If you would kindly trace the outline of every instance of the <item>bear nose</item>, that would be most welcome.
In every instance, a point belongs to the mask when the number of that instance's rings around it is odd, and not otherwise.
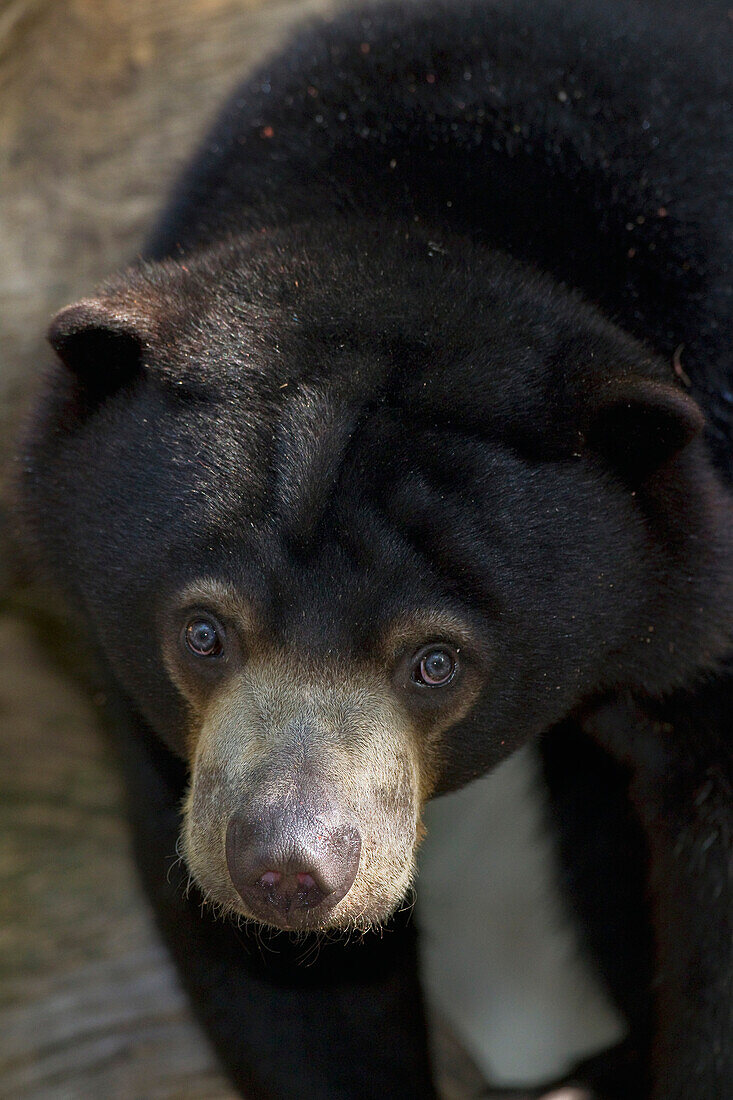
[[[361,838],[357,829],[336,819],[324,818],[299,820],[292,815],[268,808],[265,812],[250,816],[236,815],[229,820],[226,836],[226,861],[233,885],[251,913],[260,920],[284,928],[318,927],[322,919],[349,892],[357,873],[361,849]]]

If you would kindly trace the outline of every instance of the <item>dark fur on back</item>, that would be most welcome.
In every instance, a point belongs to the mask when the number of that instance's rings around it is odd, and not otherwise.
[[[709,416],[709,429],[721,467],[730,470],[730,426],[733,410],[729,356],[732,337],[730,300],[731,146],[730,29],[726,4],[563,3],[469,3],[459,4],[400,4],[344,17],[298,40],[236,92],[149,245],[152,256],[174,255],[233,231],[322,219],[328,211],[398,217],[454,231],[507,250],[575,287],[669,362],[681,344],[684,369]]]

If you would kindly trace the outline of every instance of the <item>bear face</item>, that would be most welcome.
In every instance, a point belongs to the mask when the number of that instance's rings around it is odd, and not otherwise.
[[[425,800],[483,773],[524,742],[606,691],[628,686],[656,694],[688,681],[725,651],[731,606],[730,509],[697,437],[703,421],[696,403],[668,382],[666,368],[572,294],[496,253],[396,225],[337,224],[239,238],[185,261],[143,265],[57,317],[49,336],[62,361],[26,449],[21,487],[29,516],[55,515],[51,531],[33,522],[31,534],[64,580],[127,691],[155,730],[191,766],[182,845],[192,874],[213,904],[277,927],[308,929],[364,927],[388,917],[410,889]]]

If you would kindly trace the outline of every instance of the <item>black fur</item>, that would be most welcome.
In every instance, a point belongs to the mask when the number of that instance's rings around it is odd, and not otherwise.
[[[411,932],[402,922],[359,945],[328,945],[306,972],[287,943],[260,958],[231,927],[200,917],[198,899],[166,878],[186,774],[143,725],[181,754],[187,713],[161,659],[158,631],[169,598],[191,577],[217,577],[248,593],[281,646],[311,653],[362,654],[394,616],[431,607],[472,623],[485,687],[473,709],[443,739],[438,789],[460,786],[539,734],[568,862],[581,849],[569,880],[592,947],[632,1028],[624,1068],[588,1072],[600,1094],[619,1096],[619,1073],[654,1100],[719,1100],[730,1082],[730,797],[731,501],[733,390],[730,351],[731,112],[725,7],[541,1],[536,3],[398,5],[344,17],[310,31],[236,92],[152,237],[146,261],[55,321],[50,338],[66,367],[51,371],[21,462],[21,511],[30,542],[89,621],[133,712],[123,729],[141,865],[161,922],[197,1006],[233,1079],[254,1097],[429,1097],[431,1085]],[[630,875],[612,850],[629,844]],[[595,799],[577,785],[602,785]]]

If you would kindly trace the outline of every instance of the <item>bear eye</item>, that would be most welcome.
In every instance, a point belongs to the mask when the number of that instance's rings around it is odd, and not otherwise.
[[[223,652],[223,633],[220,627],[210,619],[199,617],[191,620],[187,625],[184,634],[186,644],[189,650],[198,657],[217,657]]]
[[[443,645],[438,646],[432,645],[420,651],[415,658],[413,672],[413,678],[416,683],[432,687],[442,687],[451,682],[456,672],[457,666],[457,654],[450,648]]]

